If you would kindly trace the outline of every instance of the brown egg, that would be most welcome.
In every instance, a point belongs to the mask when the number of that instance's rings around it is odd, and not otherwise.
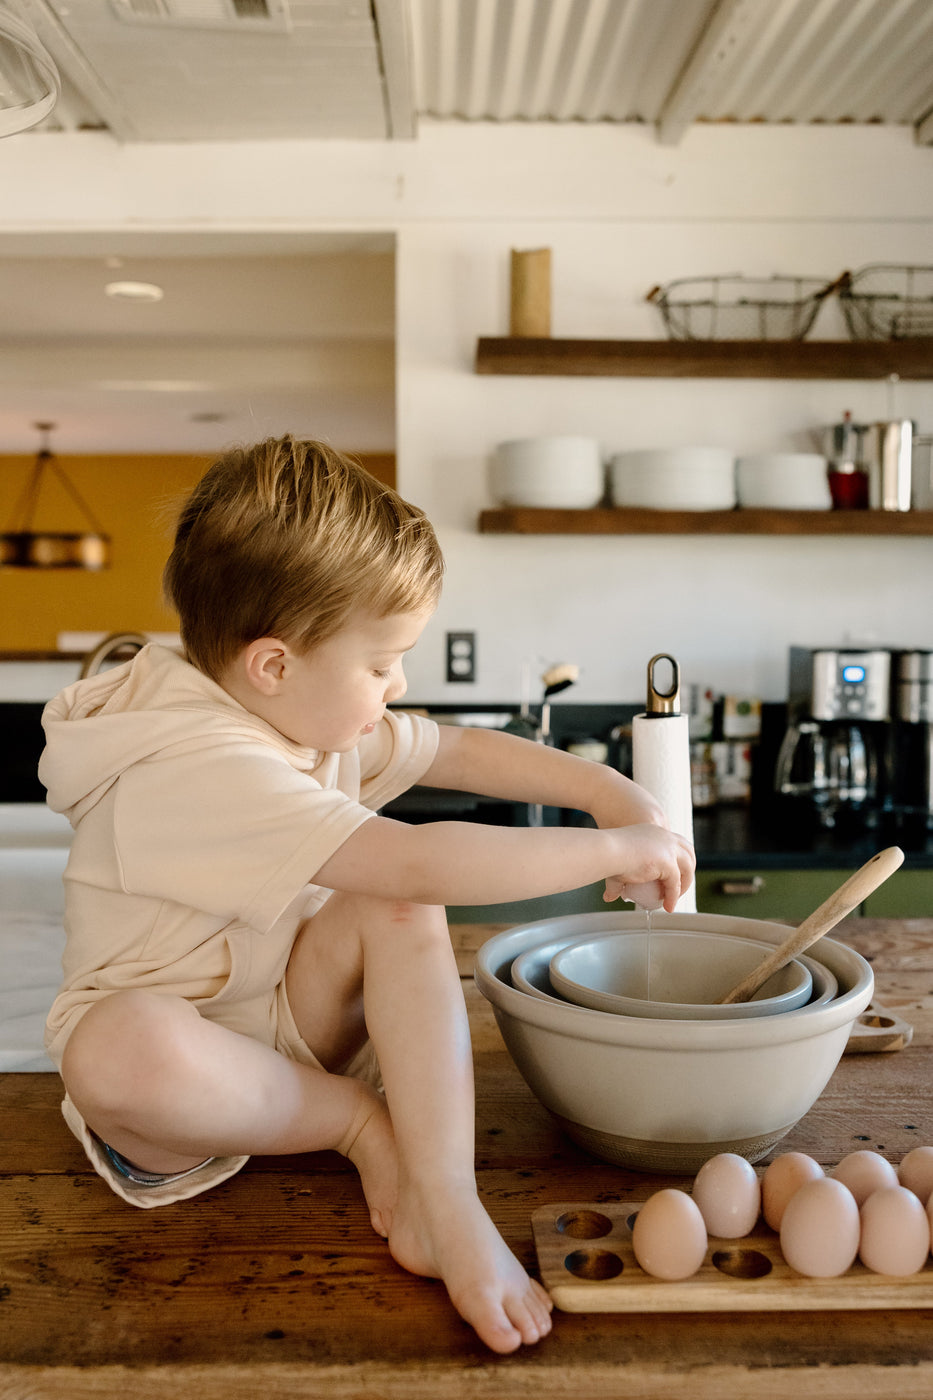
[[[898,1185],[898,1176],[893,1166],[878,1153],[870,1150],[859,1150],[844,1157],[832,1172],[832,1177],[848,1187],[860,1208],[874,1190]]]
[[[933,1193],[933,1146],[920,1146],[907,1153],[902,1160],[898,1169],[898,1178],[900,1183],[915,1194],[925,1206]]]
[[[795,1271],[808,1277],[825,1278],[838,1276],[846,1272],[856,1258],[860,1241],[860,1213],[851,1192],[841,1182],[824,1176],[800,1187],[785,1207],[780,1229],[780,1244],[785,1260]]]
[[[889,1186],[873,1192],[861,1206],[861,1233],[859,1256],[866,1267],[877,1273],[900,1277],[917,1273],[924,1265],[930,1252],[930,1227],[926,1211],[914,1193],[904,1186]]]
[[[756,1172],[748,1161],[737,1154],[724,1153],[717,1155],[705,1162],[695,1178],[692,1195],[703,1216],[707,1230],[711,1235],[732,1239],[747,1236],[756,1224],[760,1210],[761,1190]]]
[[[788,1152],[778,1156],[768,1166],[761,1181],[762,1211],[766,1222],[773,1230],[779,1230],[786,1205],[798,1189],[806,1183],[824,1176],[823,1168],[812,1158],[800,1152]]]
[[[707,1232],[700,1209],[687,1193],[675,1188],[665,1188],[656,1192],[640,1207],[633,1227],[632,1238],[633,1249],[638,1263],[645,1272],[664,1280],[678,1280],[688,1278],[697,1271],[703,1262],[707,1246]]]

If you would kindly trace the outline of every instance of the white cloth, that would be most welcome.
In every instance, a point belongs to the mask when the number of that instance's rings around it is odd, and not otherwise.
[[[43,1048],[46,1018],[61,982],[65,933],[59,916],[38,910],[0,911],[0,1072],[49,1072],[56,1069]]]

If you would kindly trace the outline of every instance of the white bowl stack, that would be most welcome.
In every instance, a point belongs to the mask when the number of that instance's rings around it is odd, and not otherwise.
[[[594,438],[564,435],[516,439],[498,444],[490,464],[489,478],[492,497],[498,505],[508,507],[584,509],[598,507],[604,495],[605,477],[599,442]]]
[[[872,1000],[873,976],[869,963],[852,949],[825,936],[810,949],[810,958],[832,976],[808,1004],[774,1014],[721,1019],[666,1019],[608,1012],[559,999],[545,976],[558,943],[564,946],[608,934],[645,930],[644,913],[573,914],[509,929],[488,939],[477,951],[475,985],[490,1002],[510,1055],[533,1093],[573,1140],[603,1160],[639,1170],[694,1174],[710,1156],[732,1151],[754,1162],[766,1156],[818,1099],[844,1052],[852,1028]],[[659,930],[720,935],[778,946],[788,935],[784,924],[729,916],[653,913],[651,938]],[[539,963],[524,970],[532,980],[527,991],[512,975],[516,962],[536,950]]]
[[[668,510],[730,510],[736,506],[735,455],[729,450],[710,447],[681,447],[620,452],[612,457],[609,470],[610,494],[613,505],[620,507]]]
[[[768,508],[792,510],[829,510],[832,504],[825,456],[808,453],[763,453],[739,457],[735,467],[739,506],[749,508]]]

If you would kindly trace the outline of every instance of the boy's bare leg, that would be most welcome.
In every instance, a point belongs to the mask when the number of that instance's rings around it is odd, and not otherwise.
[[[202,1018],[191,1004],[173,995],[134,990],[112,994],[92,1006],[68,1039],[61,1072],[72,1101],[96,1135],[145,1170],[169,1173],[187,1169],[210,1156],[295,1153],[342,1147],[351,1142],[375,1106],[382,1111],[381,1097],[359,1081],[294,1062],[265,1045]]]
[[[306,928],[293,953],[287,979],[289,997],[300,1031],[325,1065],[346,1056],[356,1047],[345,1039],[348,1023],[339,1028],[327,1018],[336,1001],[350,1007],[362,976],[363,1005],[357,1006],[376,1048],[384,1079],[388,1116],[376,1109],[359,1119],[359,1133],[347,1152],[358,1167],[375,1218],[388,1222],[389,1246],[398,1262],[412,1271],[442,1278],[457,1309],[491,1347],[502,1352],[536,1340],[550,1330],[550,1299],[538,1283],[530,1279],[496,1230],[476,1194],[474,1170],[474,1093],[469,1025],[443,910],[336,893]],[[322,1004],[322,988],[342,987],[343,995]]]
[[[465,1010],[443,911],[335,894],[301,934],[289,969],[288,990],[299,1027],[325,1068],[317,1069],[291,1061],[264,1045],[202,1018],[194,1007],[176,996],[142,991],[115,993],[95,1004],[76,1027],[67,1045],[61,1072],[71,1098],[94,1132],[140,1167],[157,1172],[181,1171],[213,1155],[292,1153],[337,1148],[358,1166],[375,1228],[388,1235],[393,1254],[407,1269],[443,1278],[457,1308],[492,1348],[506,1352],[549,1331],[550,1300],[509,1251],[477,1199],[473,1171],[473,1100],[472,1063]],[[379,1094],[340,1073],[365,1036],[367,1019],[382,1065],[393,1122]]]

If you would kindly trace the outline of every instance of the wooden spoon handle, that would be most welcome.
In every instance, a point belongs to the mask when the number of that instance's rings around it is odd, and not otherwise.
[[[770,976],[829,931],[900,867],[904,859],[904,852],[898,847],[890,847],[876,854],[848,879],[806,919],[757,967],[720,1000],[721,1005],[748,1000]]]

